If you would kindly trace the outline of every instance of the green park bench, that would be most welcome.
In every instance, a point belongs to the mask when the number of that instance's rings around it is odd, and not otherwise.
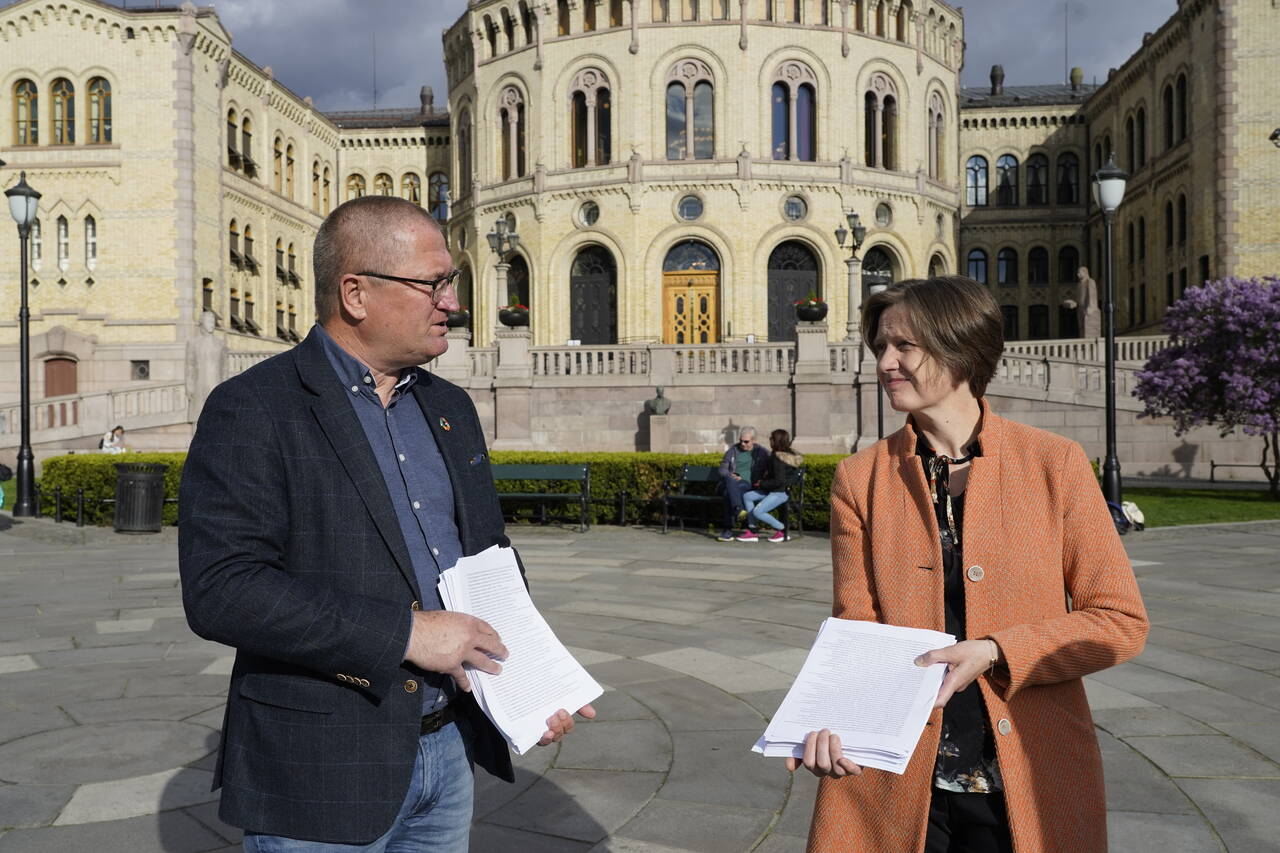
[[[718,490],[720,479],[718,466],[684,464],[679,479],[667,482],[662,499],[662,515],[663,533],[668,532],[670,522],[674,517],[683,531],[685,519],[704,520],[709,507],[717,524],[723,511],[724,497]],[[795,482],[787,489],[789,500],[778,508],[782,514],[782,521],[789,531],[802,532],[805,469],[801,466]],[[793,526],[790,520],[793,516],[796,520]]]
[[[588,529],[588,506],[590,502],[590,464],[493,464],[491,468],[494,481],[551,482],[565,484],[562,491],[546,491],[499,492],[500,503],[505,507],[512,504],[517,506],[511,510],[513,519],[520,506],[532,505],[536,507],[540,523],[546,524],[548,520],[547,509],[549,504],[562,505],[570,509],[577,504],[580,530],[584,532]],[[566,484],[577,484],[576,491]]]

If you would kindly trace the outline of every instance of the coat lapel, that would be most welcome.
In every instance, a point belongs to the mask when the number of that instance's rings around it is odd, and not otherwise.
[[[316,332],[313,331],[295,350],[297,367],[304,386],[318,398],[311,405],[312,412],[337,457],[360,496],[372,520],[417,599],[422,599],[405,542],[380,469],[367,440],[362,426],[335,375]]]

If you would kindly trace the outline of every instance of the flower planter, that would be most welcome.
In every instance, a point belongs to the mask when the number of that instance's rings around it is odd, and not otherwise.
[[[511,328],[520,327],[524,327],[529,325],[529,313],[527,309],[500,308],[498,315],[499,321],[504,325]]]
[[[467,326],[470,321],[470,311],[462,310],[460,311],[452,311],[448,313],[447,324],[448,328],[459,328]]]
[[[802,303],[795,306],[796,316],[798,320],[810,322],[816,322],[824,320],[828,311],[828,304],[821,302],[814,303]]]

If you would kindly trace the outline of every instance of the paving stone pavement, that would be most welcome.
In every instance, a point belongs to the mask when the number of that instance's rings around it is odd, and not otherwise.
[[[802,851],[816,782],[748,752],[798,669],[830,602],[830,563],[826,538],[812,534],[783,545],[716,542],[701,534],[601,527],[584,534],[557,528],[517,527],[510,531],[528,567],[534,597],[561,638],[606,688],[597,722],[583,723],[563,744],[520,757],[514,786],[478,776],[473,851],[663,853],[686,851],[784,853]],[[0,852],[187,853],[239,850],[239,831],[219,822],[210,782],[230,663],[230,649],[193,637],[182,618],[173,530],[151,537],[127,537],[38,521],[19,523],[0,517]],[[1276,851],[1280,824],[1280,522],[1150,531],[1127,539],[1154,626],[1141,658],[1087,679],[1106,767],[1111,849],[1131,853]]]

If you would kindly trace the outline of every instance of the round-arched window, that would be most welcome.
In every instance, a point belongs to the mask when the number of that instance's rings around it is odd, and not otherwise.
[[[719,259],[714,250],[706,244],[695,240],[689,240],[671,247],[664,260],[663,270],[667,272],[691,270],[708,271],[716,271],[720,269]]]
[[[868,250],[864,256],[862,267],[862,277],[864,292],[869,292],[872,287],[892,285],[895,277],[893,257],[886,249],[878,246]]]

